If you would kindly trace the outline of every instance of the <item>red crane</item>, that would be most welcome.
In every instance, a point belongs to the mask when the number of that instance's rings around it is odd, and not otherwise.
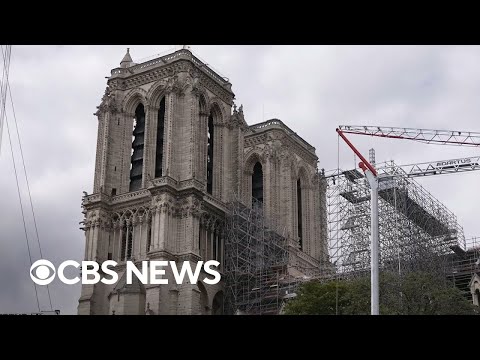
[[[370,126],[340,125],[337,130],[339,130],[345,134],[350,134],[363,135],[387,138],[411,140],[431,144],[447,145],[470,146],[476,147],[480,146],[480,133],[475,132],[463,131],[439,130],[409,128]]]
[[[417,141],[429,144],[465,146],[475,147],[480,146],[480,133],[464,131],[436,130],[392,127],[340,125],[336,130],[339,135],[361,160],[359,166],[365,173],[371,188],[371,315],[379,315],[379,265],[378,261],[379,253],[378,224],[378,194],[379,178],[376,170],[345,136],[345,134],[350,134]],[[480,170],[480,156],[467,158],[408,165],[403,167],[404,174],[398,174],[402,176],[413,177]]]

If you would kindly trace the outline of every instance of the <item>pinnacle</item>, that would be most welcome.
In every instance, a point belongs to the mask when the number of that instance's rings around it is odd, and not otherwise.
[[[129,52],[129,48],[127,48],[127,52],[120,63],[121,66],[123,67],[125,63],[125,66],[128,65],[128,64],[133,62],[133,61],[131,57]]]

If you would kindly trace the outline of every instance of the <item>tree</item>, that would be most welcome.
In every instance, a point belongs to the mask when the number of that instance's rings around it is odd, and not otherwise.
[[[380,275],[380,314],[389,315],[446,315],[450,314],[461,315],[478,313],[478,309],[463,296],[462,292],[440,277],[426,272],[413,272],[402,276],[385,272]],[[295,315],[317,314],[322,315],[365,315],[370,314],[370,277],[362,277],[350,280],[331,281],[324,283],[313,281],[302,284],[297,291],[297,297],[287,303],[284,314]]]
[[[287,303],[285,313],[293,315],[306,315],[310,314],[327,315],[335,315],[337,308],[341,310],[348,307],[346,294],[347,292],[347,284],[344,282],[338,282],[332,281],[323,283],[311,281],[301,285],[297,292],[297,297],[293,300]]]
[[[444,315],[454,314],[457,315],[463,315],[477,313],[476,309],[471,302],[467,300],[459,289],[446,282],[439,282],[432,274],[424,272],[415,272],[406,276],[402,284],[403,310],[404,314]]]

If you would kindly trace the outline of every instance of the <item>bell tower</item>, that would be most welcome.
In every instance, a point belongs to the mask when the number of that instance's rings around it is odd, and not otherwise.
[[[126,261],[163,260],[180,262],[189,261],[194,269],[197,261],[214,259],[223,264],[224,224],[226,205],[233,193],[240,191],[243,162],[243,135],[247,128],[243,115],[232,111],[234,97],[230,82],[216,73],[184,47],[179,51],[138,64],[133,61],[128,48],[119,66],[112,70],[101,102],[95,115],[98,119],[96,158],[93,193],[83,197],[85,244],[85,260],[94,260],[100,263],[109,259],[117,262],[116,273],[123,279]],[[220,312],[219,307],[223,300],[222,283],[210,285],[204,283],[176,285],[173,276],[167,272],[168,285],[128,285],[122,280],[115,285],[98,284],[83,285],[78,307],[78,314],[207,314]]]

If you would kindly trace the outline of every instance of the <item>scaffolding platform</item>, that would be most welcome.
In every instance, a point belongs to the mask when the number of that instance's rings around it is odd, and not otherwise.
[[[408,190],[401,188],[395,188],[391,187],[389,188],[380,190],[378,193],[381,198],[392,206],[396,206],[397,211],[402,213],[406,218],[417,226],[421,228],[432,237],[435,237],[449,234],[449,227],[435,216],[429,213],[423,206],[419,204],[408,195]]]
[[[238,313],[256,315],[271,315],[278,314],[285,300],[284,296],[296,288],[297,282],[288,275],[288,243],[286,238],[272,230],[263,214],[262,207],[256,204],[256,199],[251,199],[254,203],[251,208],[244,205],[237,200],[229,203],[229,213],[226,220],[225,259],[224,277],[225,281],[225,299],[224,312],[229,315]]]
[[[446,271],[448,261],[446,256],[455,252],[451,249],[465,249],[465,240],[462,227],[458,223],[456,216],[413,179],[409,179],[400,167],[396,166],[394,162],[377,166],[379,181],[379,220],[380,264],[381,270],[387,270],[404,272],[422,269]],[[335,265],[337,276],[353,276],[368,273],[370,269],[370,187],[367,180],[358,169],[344,171],[336,169],[326,176],[328,180],[327,195],[328,233],[330,262]]]

